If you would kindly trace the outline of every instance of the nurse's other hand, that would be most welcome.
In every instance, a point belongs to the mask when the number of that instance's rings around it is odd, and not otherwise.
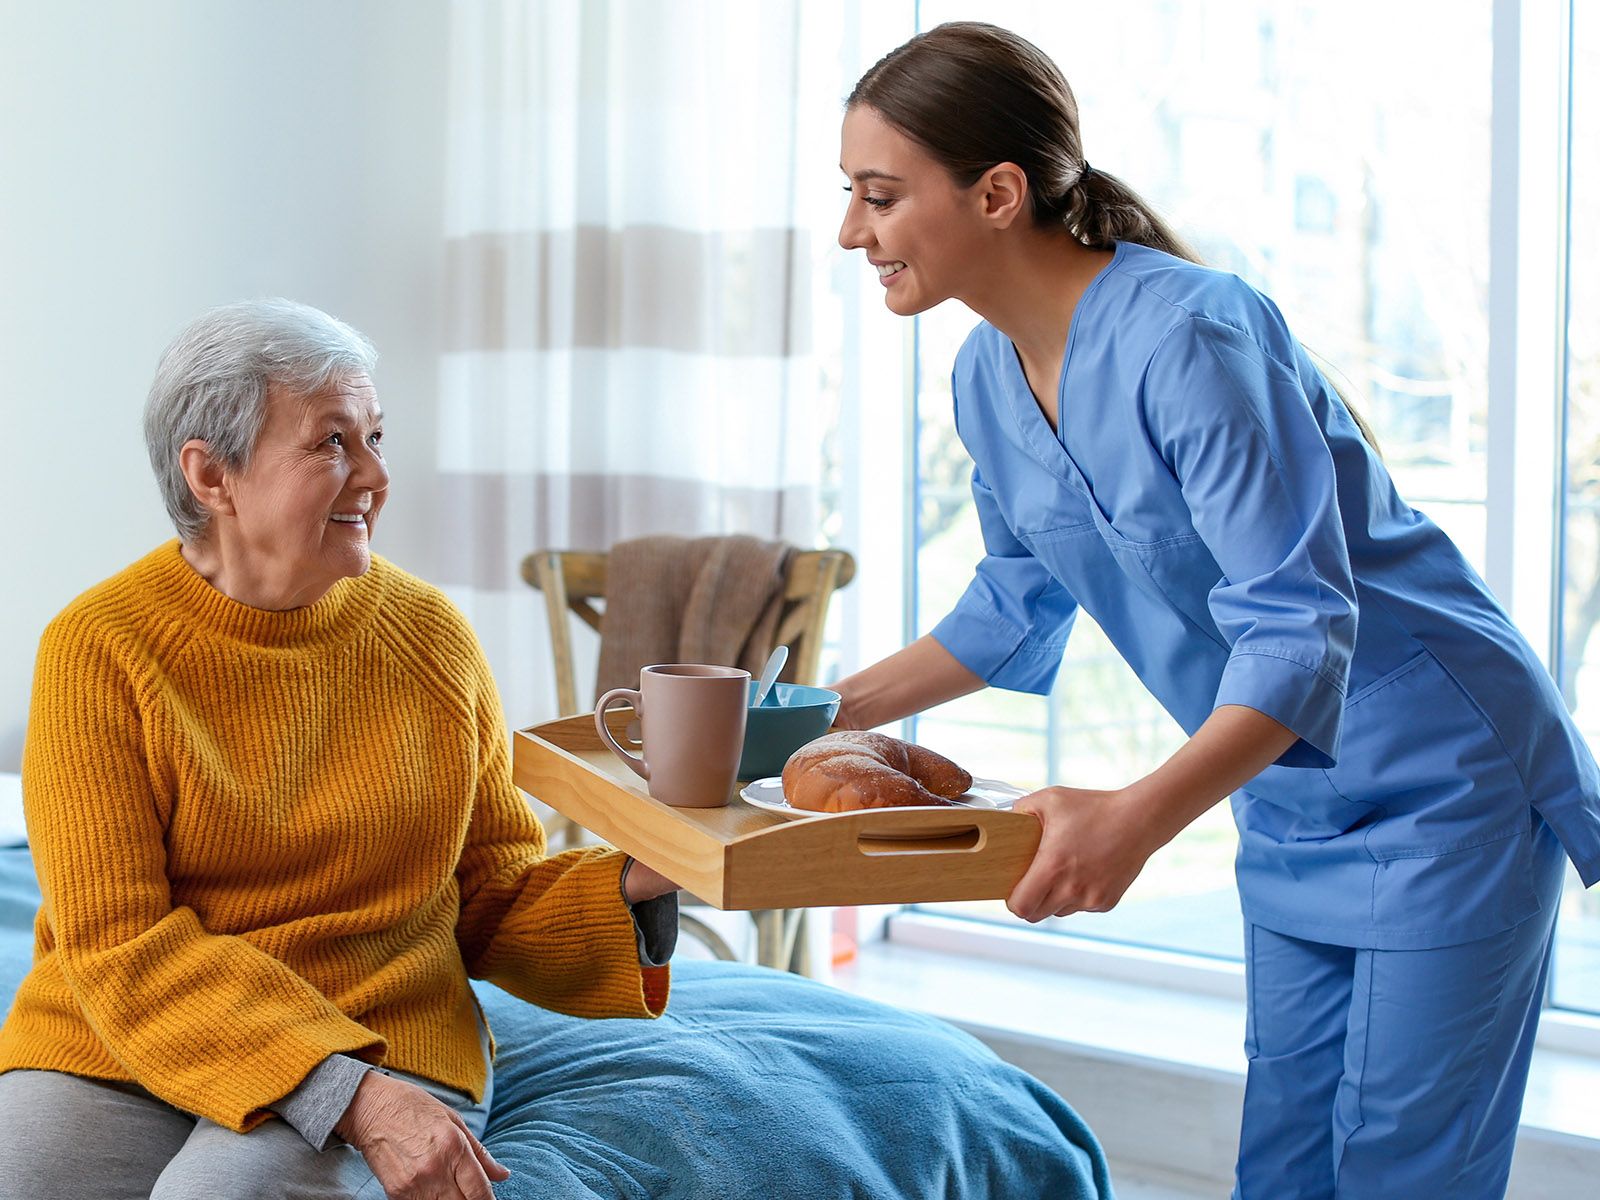
[[[1008,906],[1014,914],[1030,923],[1083,911],[1103,912],[1115,907],[1160,843],[1149,843],[1140,830],[1125,792],[1049,787],[1017,800],[1013,811],[1035,814],[1042,823],[1041,840],[1033,861],[1008,898]]]
[[[841,693],[841,701],[833,722],[830,728],[830,732],[851,731],[866,728],[860,722],[847,695]]]

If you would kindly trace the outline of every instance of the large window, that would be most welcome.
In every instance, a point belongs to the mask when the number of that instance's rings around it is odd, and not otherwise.
[[[951,0],[881,8],[843,53],[844,83],[913,30],[955,18],[992,20],[1028,36],[1061,64],[1079,99],[1087,157],[1144,193],[1212,264],[1234,271],[1276,299],[1294,329],[1370,419],[1402,495],[1444,528],[1497,589],[1554,671],[1582,729],[1594,740],[1600,732],[1600,287],[1593,275],[1600,235],[1577,214],[1600,212],[1600,101],[1592,84],[1600,59],[1600,18],[1565,0],[1475,0],[1446,7],[1400,0],[1286,6],[1267,0],[1148,0],[1109,7],[1078,0],[991,0],[979,9]],[[824,358],[843,436],[832,443],[831,533],[862,553],[866,591],[842,596],[841,662],[871,661],[932,627],[959,597],[983,551],[969,492],[970,464],[952,427],[948,372],[976,316],[953,302],[908,323],[887,316],[865,269],[835,248],[819,257],[820,285],[844,327]],[[1054,694],[1041,698],[990,690],[918,717],[907,731],[984,774],[1026,785],[1119,786],[1155,767],[1183,738],[1090,620],[1080,614]],[[1044,923],[1053,932],[1226,959],[1240,957],[1240,922],[1232,875],[1235,835],[1226,805],[1217,807],[1156,856],[1116,911]],[[1573,878],[1562,908],[1551,1003],[1600,1013],[1600,901]],[[1563,97],[1562,156],[1527,134],[1557,119],[1527,99],[1540,86]],[[1013,925],[1002,903],[926,905],[941,914]],[[1562,312],[1561,369],[1528,371],[1529,356],[1552,355],[1555,338],[1545,312]],[[1542,197],[1564,196],[1565,228],[1543,218]],[[1563,27],[1545,37],[1548,61],[1530,48],[1530,25]],[[1529,262],[1562,259],[1550,289]],[[1516,456],[1504,449],[1508,429],[1521,437]],[[1521,358],[1508,373],[1503,357],[1514,343]]]
[[[1425,5],[1282,5],[1263,0],[1201,5],[1158,2],[1119,6],[1001,1],[984,14],[1028,36],[1060,62],[1080,104],[1086,156],[1134,186],[1179,226],[1208,262],[1237,273],[1275,298],[1304,342],[1327,361],[1369,416],[1402,492],[1443,526],[1482,569],[1484,549],[1490,50],[1488,0],[1458,6],[1443,27]],[[1175,749],[1182,736],[1090,621],[1080,614],[1054,696],[1039,699],[990,691],[946,707],[918,722],[918,737],[968,754],[983,772],[1029,784],[1119,785],[1150,770]],[[915,510],[917,622],[921,633],[939,619],[963,589],[982,550],[966,485],[970,467],[951,424],[947,374],[956,348],[976,318],[955,304],[920,321],[917,402],[919,500]],[[1230,814],[1220,805],[1156,857],[1116,911],[1054,922],[1067,931],[1232,958],[1240,954],[1240,923],[1232,876],[1234,837]],[[968,5],[923,0],[923,26],[971,14]],[[999,904],[949,910],[1006,919]]]

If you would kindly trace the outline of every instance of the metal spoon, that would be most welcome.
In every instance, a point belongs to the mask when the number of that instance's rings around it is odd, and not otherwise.
[[[772,651],[762,670],[753,702],[753,706],[762,707],[788,657],[788,647],[780,643]]]

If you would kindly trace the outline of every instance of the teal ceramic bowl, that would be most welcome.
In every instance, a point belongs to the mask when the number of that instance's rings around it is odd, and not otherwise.
[[[749,708],[739,772],[739,779],[751,780],[781,775],[784,765],[795,750],[828,732],[838,712],[840,697],[838,693],[823,688],[781,683],[775,684],[764,706]],[[748,696],[753,701],[758,681],[751,679]]]

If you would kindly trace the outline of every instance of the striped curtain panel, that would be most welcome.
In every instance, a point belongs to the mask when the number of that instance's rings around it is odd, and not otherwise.
[[[799,0],[750,3],[557,0],[487,3],[454,5],[447,217],[447,350],[442,363],[437,453],[439,573],[485,642],[513,724],[550,716],[555,708],[541,598],[517,576],[522,556],[538,548],[599,549],[637,535],[747,532],[811,545],[816,536],[816,366],[809,354],[810,246],[796,218],[797,106],[820,101],[801,94]],[[580,657],[580,694],[593,660]]]

